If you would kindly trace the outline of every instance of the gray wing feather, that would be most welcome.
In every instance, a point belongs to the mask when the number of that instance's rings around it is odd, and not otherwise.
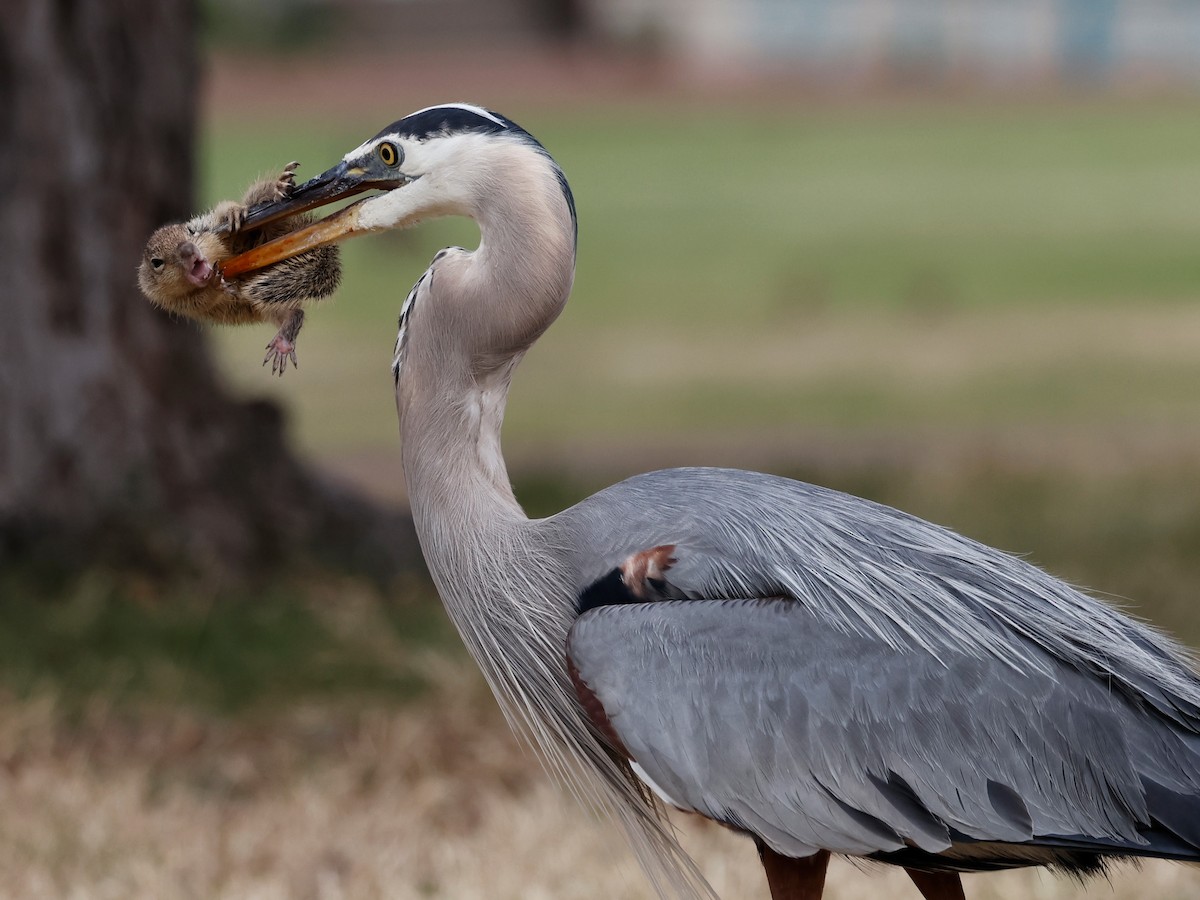
[[[1062,663],[1101,678],[1138,704],[1146,705],[1195,732],[1200,726],[1200,684],[1184,651],[1163,635],[1019,559],[889,507],[792,480],[737,470],[672,468],[624,481],[543,522],[551,542],[573,558],[581,589],[638,549],[674,543],[678,562],[670,571],[671,583],[695,598],[788,597],[806,605],[836,629],[872,637],[895,650],[919,649],[935,658],[954,653],[991,658],[1016,673],[1035,668],[1052,675]]]
[[[1200,742],[1158,715],[1149,715],[1087,673],[1059,666],[1036,647],[1028,650],[1042,665],[1020,672],[979,653],[896,650],[876,635],[838,628],[818,612],[795,602],[734,600],[673,602],[596,608],[578,619],[569,637],[572,662],[603,704],[618,735],[640,766],[676,803],[760,836],[781,854],[806,855],[818,847],[861,856],[913,846],[936,854],[960,840],[1032,843],[1057,836],[1105,848],[1154,851],[1151,844],[1162,813],[1149,807],[1157,790],[1183,809],[1177,834],[1195,831],[1200,783]]]

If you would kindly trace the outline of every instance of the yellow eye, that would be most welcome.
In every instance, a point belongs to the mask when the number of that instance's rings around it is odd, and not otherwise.
[[[401,157],[401,153],[398,147],[394,143],[388,142],[384,142],[378,145],[377,150],[380,159],[386,166],[393,167],[399,163]]]

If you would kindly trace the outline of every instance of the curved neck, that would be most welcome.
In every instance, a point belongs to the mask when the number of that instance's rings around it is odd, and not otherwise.
[[[515,360],[506,372],[498,372],[482,383],[473,378],[445,378],[437,382],[404,375],[397,394],[402,440],[402,460],[411,508],[428,557],[435,548],[423,537],[435,523],[442,523],[449,533],[431,542],[433,546],[445,541],[461,543],[460,530],[478,530],[502,522],[524,520],[525,516],[513,493],[501,449],[500,438],[509,379]]]
[[[463,539],[463,530],[483,530],[526,519],[512,492],[501,450],[500,435],[512,372],[526,350],[557,317],[571,289],[575,258],[574,223],[555,165],[543,154],[529,151],[498,156],[489,167],[468,211],[480,226],[481,242],[475,251],[452,250],[437,256],[412,302],[404,339],[404,359],[397,378],[397,400],[402,434],[405,475],[418,531],[452,530],[425,543],[427,557],[437,555],[437,543]]]

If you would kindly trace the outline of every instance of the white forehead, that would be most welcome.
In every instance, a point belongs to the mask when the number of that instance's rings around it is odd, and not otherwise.
[[[343,162],[348,162],[361,157],[373,151],[376,146],[388,138],[385,136],[371,139],[345,154],[343,158]]]
[[[409,114],[405,119],[435,110],[448,109],[456,109],[472,113],[488,120],[502,127],[507,127],[507,123],[490,111],[477,105],[465,103],[452,103],[429,106]],[[370,139],[344,155],[343,160],[348,162],[364,155],[372,153],[381,142],[391,139],[387,134]]]

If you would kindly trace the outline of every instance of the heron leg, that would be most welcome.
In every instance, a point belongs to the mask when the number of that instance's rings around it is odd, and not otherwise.
[[[776,853],[761,841],[756,841],[760,858],[766,874],[772,900],[820,900],[823,893],[826,871],[830,856],[829,851],[821,850],[809,857],[799,858],[786,857]]]
[[[965,900],[965,895],[962,887],[960,874],[952,872],[939,872],[935,873],[906,869],[907,873],[922,895],[927,900]]]

